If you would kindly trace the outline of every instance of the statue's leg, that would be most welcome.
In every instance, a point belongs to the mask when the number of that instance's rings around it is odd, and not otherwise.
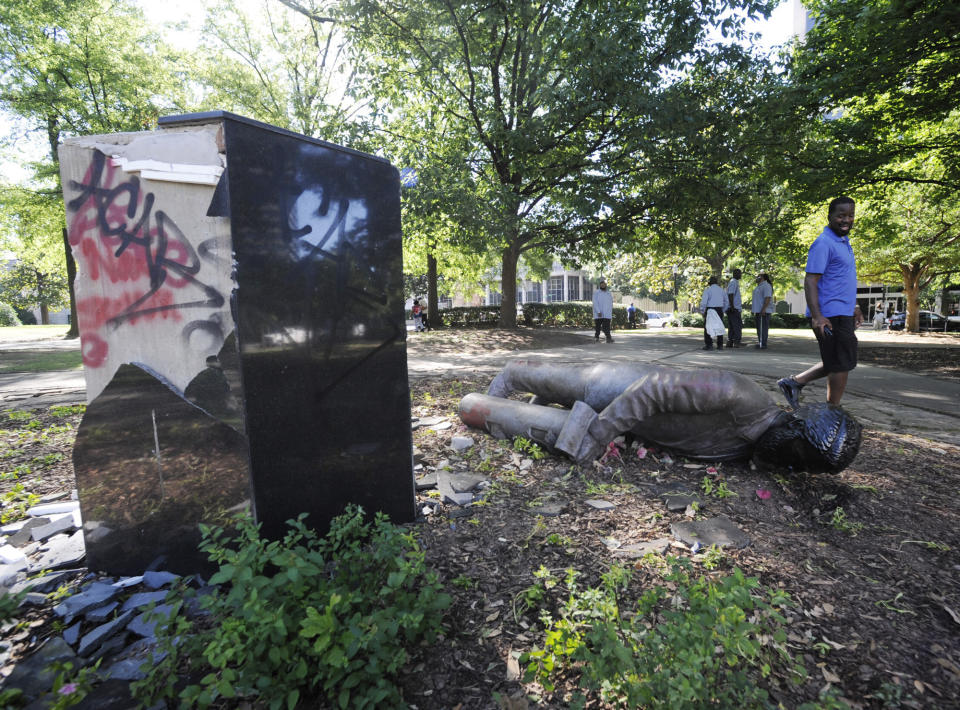
[[[462,421],[469,426],[482,429],[499,439],[512,439],[519,436],[541,444],[551,451],[564,453],[580,463],[587,463],[601,453],[606,442],[596,442],[588,433],[597,420],[597,413],[582,402],[576,402],[571,410],[548,406],[543,406],[471,392],[460,401],[459,413]]]
[[[535,402],[539,404],[555,403],[571,408],[574,402],[583,401],[595,410],[600,411],[627,388],[630,384],[643,374],[649,366],[604,362],[588,365],[565,363],[554,363],[532,360],[511,361],[489,386],[487,394],[497,397],[507,397],[514,392],[529,392],[536,395]]]

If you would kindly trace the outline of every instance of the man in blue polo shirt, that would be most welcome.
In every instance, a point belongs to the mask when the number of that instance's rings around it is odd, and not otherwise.
[[[777,384],[792,408],[798,409],[801,389],[809,382],[823,377],[827,377],[827,402],[838,406],[845,391],[849,371],[855,368],[857,363],[857,341],[855,330],[864,318],[856,300],[857,278],[855,259],[848,235],[854,223],[855,203],[850,197],[839,197],[830,202],[828,210],[828,225],[809,248],[804,289],[811,325],[819,344],[821,362],[796,376],[780,379]]]

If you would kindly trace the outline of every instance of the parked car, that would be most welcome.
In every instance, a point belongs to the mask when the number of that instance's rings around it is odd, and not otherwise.
[[[923,332],[944,331],[948,329],[948,320],[942,315],[930,311],[922,310],[919,313],[919,331]],[[890,330],[905,330],[905,325],[906,313],[902,312],[898,312],[893,314],[888,321]]]
[[[657,327],[664,328],[668,326],[673,319],[672,314],[650,311],[646,311],[646,319],[645,323],[648,328],[653,328]]]

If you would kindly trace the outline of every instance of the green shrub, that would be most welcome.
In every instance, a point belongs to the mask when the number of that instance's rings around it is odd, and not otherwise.
[[[21,322],[14,308],[5,302],[0,302],[0,326],[20,326]]]
[[[444,327],[463,328],[494,328],[499,324],[501,306],[496,305],[476,306],[448,308],[439,310],[438,313],[441,323]]]
[[[778,314],[779,319],[781,320],[786,328],[809,328],[809,319],[804,313],[785,313],[783,314]]]
[[[688,312],[684,313],[680,313],[675,315],[674,321],[683,327],[688,327],[703,328],[704,324],[704,316],[698,312]]]
[[[304,526],[303,517],[289,523],[290,529],[282,541],[268,541],[260,536],[259,526],[242,519],[232,540],[222,529],[203,527],[201,549],[220,567],[210,582],[220,586],[213,594],[202,597],[199,604],[211,614],[207,620],[194,623],[177,614],[189,593],[171,593],[167,600],[173,607],[172,621],[158,625],[158,635],[168,656],[133,687],[136,699],[148,705],[160,698],[177,699],[180,706],[208,707],[220,698],[249,698],[258,706],[293,709],[302,699],[311,708],[323,697],[337,707],[376,708],[402,704],[395,678],[416,645],[435,641],[443,614],[451,601],[434,574],[425,571],[424,558],[412,534],[390,523],[381,513],[368,523],[361,509],[353,506],[333,522],[324,539]],[[176,674],[183,673],[197,682],[175,693]]]
[[[594,328],[594,322],[592,302],[582,301],[570,302],[528,303],[523,305],[524,323],[529,326]],[[614,304],[611,322],[611,328],[626,328],[628,322],[627,313],[627,307],[621,304]]]
[[[554,689],[553,676],[562,671],[579,672],[581,689],[600,695],[601,701],[619,706],[679,710],[708,707],[767,708],[767,692],[756,685],[752,676],[769,676],[774,664],[785,664],[799,681],[806,676],[804,667],[792,661],[785,648],[784,618],[777,609],[791,601],[783,591],[773,591],[760,598],[757,578],[746,578],[738,568],[729,577],[693,579],[689,560],[668,558],[672,570],[664,577],[671,587],[657,586],[646,590],[637,602],[635,614],[619,608],[631,574],[627,568],[614,567],[605,575],[602,587],[578,591],[571,581],[571,594],[555,621],[547,619],[544,648],[525,653],[520,662],[527,663],[525,681],[538,680],[549,693]],[[573,707],[583,707],[587,699],[582,691],[574,697]]]

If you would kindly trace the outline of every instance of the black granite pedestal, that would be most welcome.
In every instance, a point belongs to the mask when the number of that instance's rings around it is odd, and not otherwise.
[[[222,112],[163,118],[155,133],[73,139],[60,151],[70,238],[79,268],[80,326],[91,401],[78,433],[74,456],[90,566],[109,572],[132,574],[162,555],[174,571],[197,571],[204,566],[195,551],[199,522],[220,523],[248,505],[268,536],[280,537],[289,519],[308,512],[307,523],[321,531],[351,502],[401,522],[414,518],[414,500],[401,255],[399,176],[389,162]]]

